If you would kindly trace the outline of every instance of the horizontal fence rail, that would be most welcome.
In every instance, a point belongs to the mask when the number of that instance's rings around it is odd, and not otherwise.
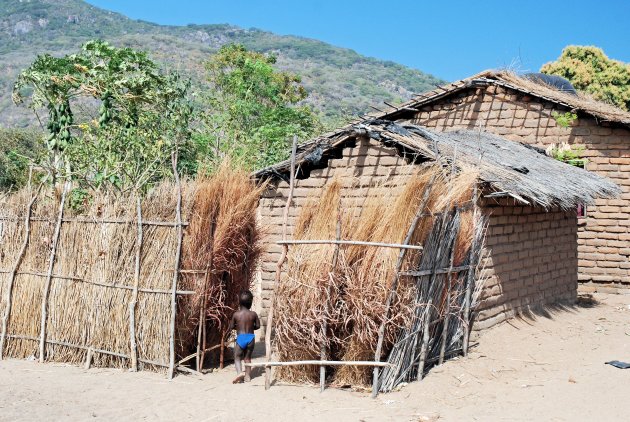
[[[309,240],[291,240],[277,241],[276,244],[283,245],[298,245],[303,244],[307,245],[318,244],[347,245],[365,246],[384,247],[393,248],[404,249],[423,250],[423,247],[419,245],[414,245],[396,244],[376,242],[361,241],[343,240]]]
[[[132,224],[136,225],[139,221],[132,219],[97,219],[73,217],[64,217],[61,221],[64,223],[69,222],[73,222],[91,224]],[[160,221],[142,220],[142,226],[154,226],[177,227],[179,223],[166,221]],[[36,222],[47,222],[54,223],[57,221],[51,218],[39,217],[31,217],[29,221]],[[0,221],[21,221],[25,218],[16,217],[0,216]],[[188,226],[189,222],[182,222],[181,226]]]
[[[388,367],[393,365],[387,362],[365,361],[341,361],[319,360],[303,360],[305,361],[267,362],[244,363],[245,366],[254,367],[286,366],[316,365],[317,366],[358,366],[381,367]]]
[[[85,279],[74,276],[68,276],[57,274],[52,274],[52,278],[79,282],[109,288],[115,288],[129,290],[134,290],[134,286],[113,284],[103,283]],[[165,294],[172,294],[171,290],[140,288],[138,288],[138,292],[146,293]],[[15,275],[30,275],[38,277],[47,277],[47,273],[26,271],[18,271]],[[192,295],[196,293],[192,291],[179,290],[175,293],[179,295]],[[0,269],[0,273],[11,273],[11,270]]]

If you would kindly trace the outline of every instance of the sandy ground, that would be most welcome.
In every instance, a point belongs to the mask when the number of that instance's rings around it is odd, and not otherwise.
[[[85,370],[76,367],[11,360],[0,362],[0,420],[119,420],[272,421],[296,420],[305,421],[455,421],[468,420],[491,421],[532,421],[630,420],[630,370],[620,370],[603,363],[610,360],[630,361],[630,296],[594,295],[598,303],[592,307],[582,306],[563,310],[557,309],[530,319],[515,320],[486,331],[469,357],[453,360],[433,369],[424,381],[410,384],[400,391],[381,395],[373,401],[368,394],[330,389],[320,394],[317,388],[283,385],[275,385],[265,392],[263,376],[257,376],[250,384],[232,385],[233,367],[203,376],[179,376],[171,382],[156,374],[97,369]]]

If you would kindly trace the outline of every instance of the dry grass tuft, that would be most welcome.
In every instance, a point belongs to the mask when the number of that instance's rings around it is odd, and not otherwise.
[[[399,249],[348,245],[341,247],[337,267],[331,268],[335,245],[294,245],[289,250],[287,276],[276,290],[275,305],[277,314],[275,345],[281,361],[312,359],[319,359],[322,344],[326,349],[328,358],[335,360],[373,360],[380,326],[387,313],[385,306],[386,298],[390,290],[399,253]],[[431,188],[423,215],[412,237],[411,244],[423,244],[432,231],[437,217],[455,208],[470,205],[473,184],[477,181],[475,172],[463,172],[451,178],[437,165],[424,167],[399,185],[375,188],[360,204],[339,209],[345,191],[338,180],[331,181],[304,206],[299,215],[294,235],[294,239],[335,239],[336,220],[340,219],[343,239],[391,243],[402,243],[422,201],[425,189]],[[387,320],[384,341],[384,357],[388,354],[403,327],[408,327],[415,313],[415,281],[410,278],[401,278]],[[338,385],[366,385],[370,383],[371,368],[344,366],[334,370],[332,382]],[[290,382],[313,383],[318,380],[319,372],[317,367],[283,367],[278,370],[278,378]],[[473,227],[471,218],[465,217],[456,248],[461,250],[455,260],[463,261],[468,256]],[[416,268],[420,259],[420,252],[409,250],[402,265],[402,271]]]

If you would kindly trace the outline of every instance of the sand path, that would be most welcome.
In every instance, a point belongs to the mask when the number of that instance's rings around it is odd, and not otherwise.
[[[619,370],[603,363],[615,359],[630,362],[630,296],[595,295],[598,305],[552,312],[550,316],[539,316],[532,320],[515,320],[486,331],[470,357],[453,360],[433,369],[424,381],[410,384],[400,391],[382,395],[373,401],[368,394],[330,389],[322,394],[316,388],[284,385],[276,385],[265,392],[263,377],[258,376],[250,384],[232,385],[233,367],[205,376],[180,376],[170,382],[159,375],[145,372],[136,374],[106,369],[83,369],[64,365],[8,360],[0,362],[0,420],[69,420],[274,421],[296,420],[305,421],[455,421],[468,420],[491,421],[532,421],[630,420],[630,370]]]

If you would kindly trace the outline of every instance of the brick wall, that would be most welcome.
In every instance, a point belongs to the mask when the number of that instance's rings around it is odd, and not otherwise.
[[[480,328],[509,316],[522,309],[526,305],[538,305],[554,301],[574,298],[577,274],[575,253],[576,245],[576,226],[575,217],[567,220],[563,213],[546,213],[541,209],[506,207],[487,208],[487,212],[491,213],[487,245],[487,273],[494,271],[489,280],[488,292],[484,294]],[[397,155],[397,151],[372,140],[364,139],[358,141],[355,147],[343,149],[343,158],[330,160],[328,168],[313,171],[309,178],[296,181],[293,204],[289,212],[288,231],[290,237],[300,208],[309,198],[318,194],[325,183],[335,177],[339,177],[343,183],[342,202],[343,208],[354,207],[359,208],[370,190],[384,189],[383,194],[392,194],[391,188],[382,185],[399,186],[404,182],[413,168]],[[281,238],[282,216],[288,193],[288,183],[281,182],[267,190],[261,199],[258,211],[260,220],[267,234],[255,289],[256,297],[256,308],[265,324],[273,286],[276,265],[281,253],[281,247],[274,243]],[[547,252],[560,251],[564,268],[560,268],[558,263],[538,264],[558,257]],[[513,264],[517,269],[508,273],[503,262],[518,261]],[[550,256],[540,258],[537,253]],[[567,232],[561,233],[560,224]]]
[[[472,88],[443,99],[434,104],[423,107],[411,122],[441,131],[451,130],[455,128],[477,129],[481,126],[485,130],[509,139],[543,147],[564,142],[586,146],[584,157],[588,159],[586,169],[611,179],[621,187],[623,192],[620,198],[611,200],[598,200],[594,206],[588,208],[588,217],[579,221],[579,279],[584,289],[630,292],[630,130],[622,126],[606,123],[599,123],[591,116],[579,114],[574,126],[568,128],[559,127],[552,115],[553,110],[564,114],[568,109],[502,87],[490,86],[486,88]]]
[[[481,273],[485,283],[481,294],[475,325],[475,329],[483,329],[516,315],[545,312],[548,305],[571,304],[575,302],[577,291],[577,219],[574,213],[555,211],[547,212],[539,208],[500,205],[483,207],[488,217],[488,228],[482,262],[484,268]]]
[[[363,139],[358,141],[355,147],[343,149],[343,158],[330,160],[328,168],[311,171],[309,179],[296,180],[293,203],[290,209],[287,230],[290,239],[294,225],[301,206],[311,197],[319,194],[326,182],[337,176],[342,183],[342,205],[345,209],[361,206],[361,200],[374,191],[384,190],[383,194],[391,194],[391,186],[401,185],[413,168],[403,158],[398,156],[395,148],[386,147],[374,140]],[[277,262],[281,254],[282,248],[274,243],[281,239],[283,213],[289,191],[288,182],[281,181],[277,185],[271,186],[263,195],[260,201],[258,210],[260,222],[266,234],[260,267],[255,286],[256,301],[255,306],[265,324],[271,297]]]

